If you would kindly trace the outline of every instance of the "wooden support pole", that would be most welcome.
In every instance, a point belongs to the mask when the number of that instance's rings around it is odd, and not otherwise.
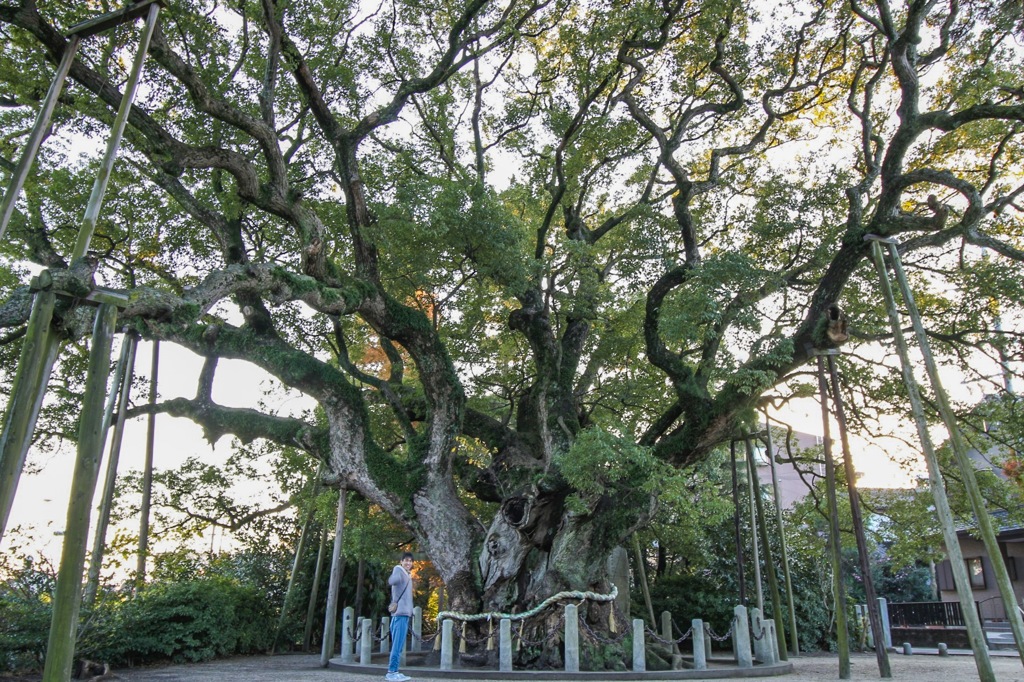
[[[119,149],[128,117],[141,77],[150,42],[156,27],[160,5],[154,2],[149,7],[145,26],[143,30],[129,77],[125,85],[121,103],[112,125],[105,152],[101,162],[83,218],[81,227],[70,259],[72,263],[86,254],[98,220],[106,189]]]
[[[795,610],[795,604],[788,553],[788,544],[786,539],[784,521],[782,511],[780,490],[772,442],[770,425],[766,410],[765,415],[766,439],[765,443],[772,477],[773,493],[775,504],[776,518],[779,534],[781,558],[788,608],[790,639],[790,654],[794,656],[799,655],[799,643]],[[780,654],[784,649],[780,649]]]
[[[335,636],[341,575],[341,552],[343,541],[343,535],[345,508],[347,493],[346,487],[342,486],[339,491],[339,498],[331,567],[329,582],[325,621],[320,663],[322,668],[328,667],[333,648]]]
[[[156,413],[155,409],[151,409],[147,419],[147,433],[145,447],[142,486],[142,496],[140,508],[140,521],[139,540],[136,564],[135,581],[136,589],[141,588],[146,582],[146,569],[149,550],[149,527],[152,493],[152,486],[155,451],[155,439]],[[159,340],[154,340],[152,348],[150,376],[150,388],[148,402],[150,408],[155,408],[158,394],[159,364],[159,353],[160,345]]]
[[[835,356],[829,353],[827,360],[831,380],[832,396],[842,449],[844,466],[851,509],[852,523],[856,540],[870,623],[873,632],[882,633],[882,622],[876,593],[871,572],[871,562],[869,557],[856,480],[856,473],[854,468],[847,430],[845,410],[840,390],[839,378]],[[876,642],[875,651],[880,677],[891,678],[892,674],[887,650],[884,643]]]
[[[286,590],[273,640],[271,644],[270,653],[275,653],[277,645],[287,619],[295,590],[297,578],[315,513],[315,500],[320,490],[320,482],[325,466],[322,461],[313,475],[311,483],[312,491],[312,497],[300,531],[294,554],[292,567],[287,583]]]
[[[888,246],[890,260],[901,289],[930,381],[939,413],[948,431],[953,452],[970,502],[977,521],[981,537],[990,559],[1007,620],[1013,633],[1018,654],[1024,664],[1024,624],[1010,579],[985,500],[977,484],[974,466],[968,454],[968,448],[939,376],[937,365],[931,352],[929,342],[907,278],[902,266],[896,244],[889,241]]]
[[[746,464],[746,482],[748,503],[750,518],[750,532],[752,547],[752,563],[754,576],[756,607],[763,613],[764,607],[763,584],[761,572],[761,553],[759,545],[758,528],[758,508],[755,502],[754,478],[757,472],[750,471],[753,467],[749,458]]]
[[[0,539],[3,538],[34,429],[59,344],[55,334],[50,329],[55,303],[55,295],[48,291],[40,291],[34,297],[26,334],[19,359],[0,438]]]
[[[7,189],[0,204],[0,240],[4,237],[18,197],[38,152],[40,145],[48,133],[53,112],[81,41],[77,35],[72,35],[68,40],[53,80],[39,110],[31,133],[12,175]]]
[[[112,508],[118,467],[127,409],[131,389],[137,337],[133,334],[126,334],[123,338],[120,357],[117,366],[115,378],[111,387],[110,398],[117,396],[117,415],[107,461],[107,468],[88,566],[88,574],[83,600],[84,605],[89,608],[93,605],[99,586],[100,575],[110,514]],[[109,412],[104,415],[103,434],[108,431],[111,418]]]
[[[327,533],[325,528],[320,527],[319,532],[319,544],[314,573],[310,591],[304,627],[302,649],[305,653],[309,651],[313,625],[315,617],[319,586],[323,568],[323,562],[326,551],[326,541]]]
[[[734,512],[733,518],[734,522],[734,538],[737,566],[738,598],[740,605],[746,606],[746,598],[743,549],[741,529],[738,484],[737,459],[736,455],[735,440],[731,440],[730,445],[731,477]]]
[[[837,639],[837,651],[839,658],[839,679],[850,679],[851,669],[846,608],[846,594],[841,565],[841,542],[836,493],[836,486],[828,404],[828,392],[825,377],[824,362],[821,355],[817,355],[818,380],[823,424],[823,441],[826,478],[829,525],[829,544],[831,564],[833,573],[833,589],[835,604]]]
[[[783,611],[776,571],[769,541],[757,466],[755,459],[752,438],[748,436],[744,439],[755,495],[755,507],[757,512],[758,530],[763,548],[765,565],[773,611],[776,620],[781,622]],[[783,660],[787,660],[786,651],[785,632],[783,628],[776,631],[781,640],[779,642],[779,649]]]
[[[102,425],[107,383],[110,367],[112,341],[118,308],[111,305],[103,305],[97,311],[92,336],[84,399],[80,416],[77,454],[67,515],[60,565],[54,594],[53,609],[42,682],[65,682],[70,679],[77,638],[77,624],[82,594],[81,590],[92,502],[97,481],[103,441]]]
[[[881,244],[874,242],[872,248],[876,270],[880,279],[880,286],[887,309],[895,343],[900,360],[903,377],[929,474],[929,482],[946,549],[950,559],[954,582],[979,675],[979,682],[995,682],[995,677],[966,569],[939,466],[938,459],[933,446],[918,386],[913,374],[909,352],[897,311],[895,299],[885,266]],[[884,643],[884,632],[875,632],[874,637]]]

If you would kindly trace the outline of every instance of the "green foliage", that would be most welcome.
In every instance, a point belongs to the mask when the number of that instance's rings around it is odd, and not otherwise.
[[[730,484],[725,451],[719,448],[705,461],[687,470],[675,471],[664,480],[658,498],[658,508],[649,527],[640,533],[646,544],[656,543],[664,550],[670,571],[675,568],[685,571],[711,564],[722,550],[721,535],[732,519],[733,507],[729,494],[725,493]]]
[[[14,552],[4,554],[0,562],[0,636],[0,672],[14,672],[39,668],[44,661],[52,611],[51,595],[55,586],[55,576],[50,566],[30,556],[17,557]]]
[[[736,605],[738,592],[733,565],[723,572],[715,571],[716,566],[706,566],[691,572],[659,578],[650,588],[651,600],[657,618],[664,611],[668,611],[679,628],[684,632],[689,628],[690,621],[695,618],[703,619],[717,635],[722,635],[729,631],[733,616],[733,610]],[[630,598],[634,616],[639,618],[646,611],[640,594],[634,592]]]
[[[630,440],[616,436],[604,429],[590,428],[581,432],[569,450],[555,459],[561,474],[576,491],[567,503],[574,512],[583,515],[592,512],[594,507],[603,496],[616,492],[632,491],[649,494],[660,488],[663,482],[659,475],[667,472],[665,465],[652,455],[649,448],[640,447]]]
[[[272,637],[273,609],[263,592],[252,586],[244,586],[227,578],[211,576],[183,582],[159,583],[149,586],[115,612],[105,626],[111,636],[108,644],[89,653],[101,660],[137,663],[161,661],[196,662],[234,654],[248,654],[266,651]]]
[[[276,607],[262,587],[208,571],[203,575],[191,576],[179,571],[173,578],[155,581],[133,596],[116,589],[104,588],[94,609],[82,615],[77,648],[78,656],[110,662],[114,666],[145,664],[170,661],[189,662],[208,660],[220,656],[261,653],[269,648]],[[26,558],[20,566],[5,565],[4,578],[0,584],[0,672],[38,670],[43,663],[52,612],[51,596],[55,579],[47,569]]]

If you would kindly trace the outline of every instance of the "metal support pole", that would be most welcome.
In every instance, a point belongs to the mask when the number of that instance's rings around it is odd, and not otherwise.
[[[755,505],[757,513],[758,527],[764,554],[765,568],[768,580],[769,592],[773,607],[773,613],[776,621],[781,622],[783,613],[782,604],[773,558],[769,542],[765,515],[760,485],[751,436],[744,438],[753,487],[755,492]],[[779,650],[783,660],[789,660],[786,651],[785,632],[784,628],[776,630],[776,634],[779,638]]]
[[[46,136],[54,109],[81,41],[77,35],[72,35],[65,46],[64,52],[56,72],[38,113],[31,133],[16,167],[15,168],[0,206],[0,240],[4,236],[16,202],[43,140]]]
[[[949,434],[953,452],[985,546],[991,562],[1008,622],[1013,633],[1018,653],[1024,664],[1024,625],[1014,592],[986,503],[977,484],[974,466],[967,453],[968,449],[939,376],[937,366],[930,349],[930,345],[895,243],[890,240],[887,244],[891,263],[899,284],[933,390],[937,408]]]
[[[873,632],[880,633],[882,629],[882,623],[871,571],[871,563],[868,552],[856,480],[856,474],[853,464],[847,429],[844,404],[840,392],[839,378],[835,356],[829,353],[827,361],[831,379],[832,395],[843,455],[844,466],[851,509],[852,522],[858,550],[858,555],[864,586],[870,623]],[[892,678],[887,648],[883,645],[874,646],[880,677],[885,678]]]
[[[974,654],[980,682],[995,682],[995,677],[980,620],[975,604],[968,574],[961,550],[937,458],[931,439],[918,386],[913,374],[908,348],[899,319],[895,299],[885,266],[881,245],[876,240],[872,245],[875,266],[880,279],[881,290],[886,304],[894,340],[900,359],[903,377],[929,474],[929,483],[947,552],[950,558],[951,568],[969,639]],[[883,637],[883,633],[875,633],[876,640]]]
[[[836,612],[837,648],[839,659],[839,679],[850,679],[851,671],[846,604],[846,593],[841,571],[841,543],[836,494],[836,487],[828,404],[828,393],[825,378],[825,371],[822,356],[817,355],[818,380],[823,424],[823,443],[826,477],[829,524],[829,544],[833,575],[833,586]]]
[[[769,419],[765,411],[766,438],[765,442],[769,460],[776,511],[776,519],[779,531],[781,559],[789,612],[790,646],[790,654],[794,656],[799,655],[799,644],[795,611],[795,605],[790,568],[787,543],[785,534],[780,492],[775,458],[773,450]],[[780,647],[780,654],[785,649]]]
[[[0,540],[4,535],[29,446],[59,343],[50,330],[56,295],[48,291],[40,291],[34,297],[26,335],[24,339],[0,437]]]
[[[80,418],[77,455],[67,516],[60,566],[54,595],[53,610],[42,682],[65,682],[70,679],[77,636],[77,624],[82,594],[81,588],[89,528],[91,507],[97,481],[103,441],[102,425],[107,382],[109,376],[112,340],[117,314],[116,305],[102,304],[97,311],[93,330],[85,392]]]

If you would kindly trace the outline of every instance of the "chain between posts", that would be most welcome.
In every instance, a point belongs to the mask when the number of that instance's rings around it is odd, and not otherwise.
[[[409,630],[407,635],[423,643],[428,643],[433,641],[437,637],[438,633],[436,632],[428,636],[423,636],[419,635],[412,630]],[[360,627],[355,634],[350,627],[348,630],[349,637],[355,645],[360,642],[362,635],[362,630]],[[372,643],[378,644],[384,640],[383,630],[378,629],[379,634],[373,634],[372,639]]]
[[[415,639],[423,643],[430,643],[439,635],[439,631],[436,631],[432,634],[427,636],[423,636],[411,631],[410,630],[410,635]]]
[[[519,640],[520,645],[529,646],[537,646],[545,643],[563,628],[565,622],[564,613],[559,616],[558,620],[539,640],[529,640],[523,636],[523,628],[521,627],[518,634],[513,633],[513,637]],[[525,625],[525,620],[521,622]]]
[[[465,635],[465,621],[463,621],[458,628],[453,627],[453,634],[457,637],[467,642],[467,644],[476,645],[489,640],[492,636],[491,634],[487,634],[479,638],[474,639]]]
[[[584,634],[590,639],[604,645],[616,645],[621,643],[631,632],[624,628],[616,638],[605,638],[593,630],[591,628],[584,618],[580,618]]]
[[[677,645],[690,638],[693,633],[693,628],[688,629],[681,637],[675,640],[668,640],[664,639],[655,631],[648,626],[645,625],[645,631],[652,639],[661,644],[666,645]]]
[[[736,618],[734,615],[729,629],[724,635],[717,635],[709,624],[705,623],[705,629],[713,641],[722,642],[730,638],[734,632],[737,622]]]

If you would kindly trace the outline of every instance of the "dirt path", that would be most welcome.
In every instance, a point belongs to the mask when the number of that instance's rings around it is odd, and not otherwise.
[[[319,667],[319,657],[314,655],[283,655],[271,657],[250,657],[196,664],[114,671],[118,678],[126,682],[370,682],[383,679],[383,668],[378,675],[354,674]],[[894,682],[966,682],[979,679],[973,657],[891,654],[890,658]],[[838,659],[834,656],[809,655],[793,658],[794,672],[785,676],[742,678],[749,682],[819,682],[825,680],[838,680]],[[1017,657],[994,657],[992,661],[997,681],[1002,682],[1024,682],[1024,666]],[[880,680],[874,655],[852,654],[851,659],[851,681]],[[451,682],[411,668],[404,671],[417,682]],[[549,676],[530,677],[530,682],[555,682],[560,679],[556,673]],[[653,672],[648,682],[657,682]]]

